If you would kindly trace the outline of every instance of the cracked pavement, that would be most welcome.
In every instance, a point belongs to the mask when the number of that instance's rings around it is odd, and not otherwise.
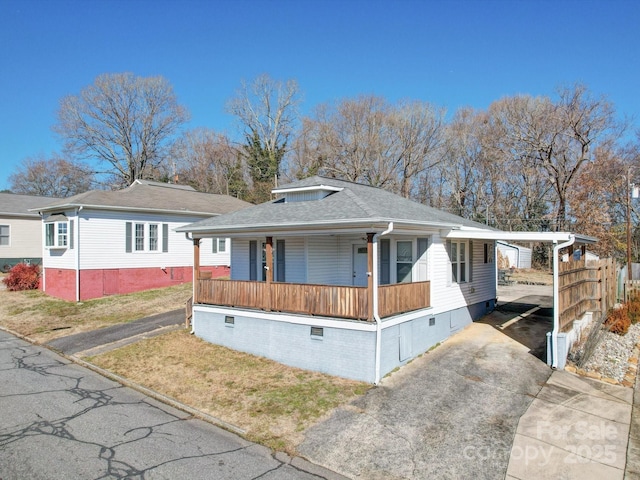
[[[26,479],[167,479],[308,479],[339,478],[339,476],[298,458],[278,454],[143,395],[71,362],[47,349],[30,344],[0,330],[0,480]]]

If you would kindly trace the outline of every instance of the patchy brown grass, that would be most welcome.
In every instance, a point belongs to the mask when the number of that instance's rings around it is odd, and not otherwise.
[[[90,300],[78,303],[65,301],[48,296],[37,290],[12,292],[0,289],[0,303],[3,307],[3,314],[0,318],[0,325],[34,340],[43,343],[55,338],[100,328],[119,323],[124,323],[148,316],[184,307],[187,300],[191,295],[191,283],[176,286],[124,295],[119,295]]]
[[[528,282],[538,284],[549,285],[553,285],[553,274],[545,270],[529,269],[515,269],[510,279],[519,283],[526,283]]]
[[[248,438],[274,449],[292,453],[301,439],[301,432],[334,408],[366,392],[372,385],[285,366],[264,358],[242,353],[208,343],[183,331],[179,331],[152,338],[88,359],[95,364],[246,430]]]

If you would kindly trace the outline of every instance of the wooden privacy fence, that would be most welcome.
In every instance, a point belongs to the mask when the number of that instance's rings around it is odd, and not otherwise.
[[[570,329],[573,321],[581,318],[588,311],[600,316],[604,315],[616,302],[617,279],[616,264],[613,258],[594,260],[583,259],[578,261],[560,262],[558,274],[559,316],[560,330],[565,331]]]

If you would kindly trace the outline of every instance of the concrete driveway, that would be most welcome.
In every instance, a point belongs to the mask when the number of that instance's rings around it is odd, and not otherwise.
[[[537,332],[523,333],[524,326],[528,325],[535,329],[539,320],[531,314],[518,319],[522,311],[496,310],[481,322],[472,324],[435,349],[383,380],[379,386],[348,406],[335,410],[329,418],[310,429],[298,449],[301,455],[318,464],[353,478],[382,479],[421,478],[455,479],[466,478],[504,479],[518,422],[551,374],[549,367],[535,355],[538,348],[531,339],[537,337]],[[527,295],[535,294],[535,289],[526,288]],[[529,339],[523,344],[516,339]],[[503,329],[498,328],[516,319]]]

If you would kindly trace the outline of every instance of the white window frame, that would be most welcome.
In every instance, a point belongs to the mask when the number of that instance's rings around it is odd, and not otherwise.
[[[49,249],[54,248],[68,248],[69,240],[69,227],[68,220],[64,222],[51,222],[45,223],[44,239],[45,247]],[[50,227],[53,230],[50,241],[49,231]]]
[[[148,250],[151,252],[157,252],[159,249],[159,237],[160,225],[157,223],[148,223]],[[152,227],[155,227],[155,235],[152,235]]]
[[[0,225],[0,247],[10,247],[11,245],[11,225],[7,224],[2,224],[4,225]],[[7,231],[7,235],[3,235],[2,232],[3,227],[6,227]],[[7,243],[3,245],[2,241],[3,237],[7,239]]]
[[[469,265],[470,261],[469,248],[469,241],[451,240],[450,245],[451,250],[449,254],[451,266],[452,283],[456,284],[469,283]]]
[[[133,224],[133,248],[134,252],[142,252],[146,251],[145,248],[145,234],[147,229],[145,223],[135,222]]]

